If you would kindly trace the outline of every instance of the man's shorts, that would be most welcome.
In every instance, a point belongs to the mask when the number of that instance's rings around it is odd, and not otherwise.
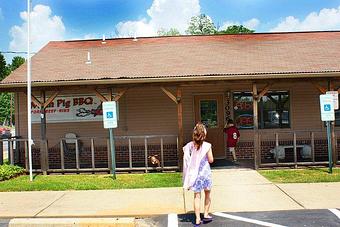
[[[229,147],[229,152],[234,152],[235,151],[235,147]]]

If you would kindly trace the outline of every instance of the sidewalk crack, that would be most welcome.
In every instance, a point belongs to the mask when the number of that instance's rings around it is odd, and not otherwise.
[[[306,209],[306,207],[304,207],[302,203],[299,202],[291,196],[276,184],[274,184],[276,187],[286,195],[297,204],[303,208],[304,209]]]
[[[32,217],[36,218],[34,217],[36,217],[41,213],[50,207],[56,202],[60,200],[60,199],[66,195],[65,191],[64,193],[53,201],[46,207],[42,209]]]

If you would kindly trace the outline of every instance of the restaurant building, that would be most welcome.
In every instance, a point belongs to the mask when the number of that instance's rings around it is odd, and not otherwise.
[[[226,149],[225,136],[222,132],[227,119],[233,119],[240,130],[241,136],[237,151],[238,159],[253,159],[255,167],[285,165],[289,166],[327,164],[327,150],[326,129],[320,118],[319,95],[331,91],[338,91],[340,87],[340,31],[324,32],[258,33],[252,34],[155,37],[60,41],[51,41],[32,57],[32,116],[34,168],[45,173],[53,172],[108,171],[111,167],[108,140],[108,130],[103,128],[102,102],[114,100],[118,105],[118,128],[114,129],[117,171],[180,169],[182,157],[182,146],[191,140],[192,129],[196,122],[202,121],[208,128],[208,141],[212,143],[215,159],[232,159]],[[9,143],[13,161],[27,167],[27,122],[26,63],[0,82],[1,92],[15,92],[16,138]],[[333,159],[337,162],[339,154],[337,135],[340,122],[340,111],[332,127]],[[150,156],[156,156],[160,161],[159,167],[150,162]]]

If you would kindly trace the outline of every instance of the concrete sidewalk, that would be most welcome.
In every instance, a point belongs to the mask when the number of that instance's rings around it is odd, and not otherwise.
[[[103,190],[83,191],[62,191],[58,192],[54,191],[24,192],[0,192],[0,218],[31,217],[49,218],[54,217],[107,217],[128,216],[132,217],[141,216],[146,216],[173,213],[185,213],[193,210],[193,192],[183,192],[182,188],[156,188],[154,189]],[[268,211],[283,210],[329,208],[340,208],[340,197],[336,195],[340,190],[340,183],[294,184],[282,184],[276,185],[271,183],[255,171],[250,169],[225,169],[223,170],[213,170],[212,206],[211,211],[235,212],[240,211]]]

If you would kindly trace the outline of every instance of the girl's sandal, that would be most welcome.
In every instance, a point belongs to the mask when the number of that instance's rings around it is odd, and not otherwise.
[[[201,226],[202,222],[198,223],[200,224],[193,223],[195,224],[192,226],[197,227]]]
[[[207,217],[205,218],[204,216],[203,221],[204,225],[206,223],[212,222],[213,220],[213,218],[211,217]]]

